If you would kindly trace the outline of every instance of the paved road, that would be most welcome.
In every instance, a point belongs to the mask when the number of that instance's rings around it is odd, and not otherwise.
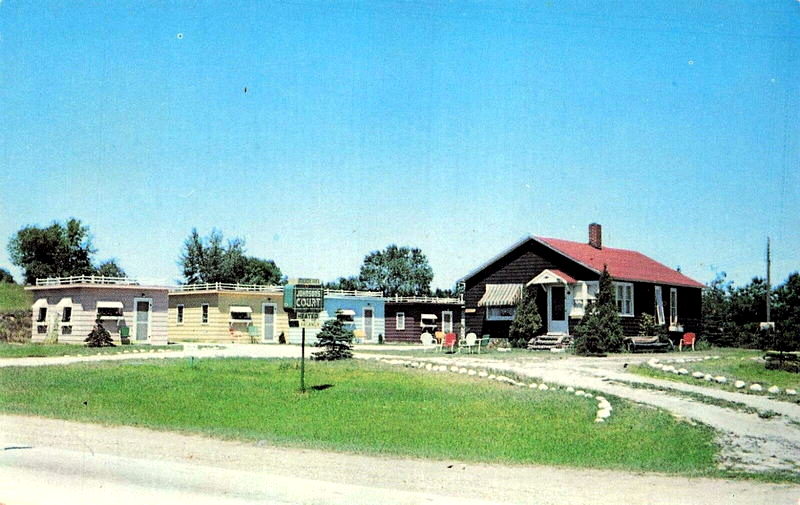
[[[568,469],[537,466],[509,466],[366,456],[274,447],[263,444],[228,441],[128,427],[108,427],[22,416],[0,416],[0,502],[6,505],[83,504],[175,504],[179,503],[232,505],[249,503],[342,505],[377,504],[422,504],[485,505],[499,503],[548,505],[614,503],[637,505],[707,505],[712,504],[741,505],[796,505],[800,494],[800,486],[634,474],[609,471]]]

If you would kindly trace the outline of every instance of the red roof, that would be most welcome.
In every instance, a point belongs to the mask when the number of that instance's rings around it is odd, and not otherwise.
[[[556,269],[549,269],[549,271],[556,275],[560,277],[566,282],[570,284],[573,284],[577,282],[573,277],[560,270]]]
[[[552,248],[566,256],[596,271],[601,272],[606,264],[610,275],[616,280],[641,281],[702,288],[704,285],[638,252],[629,250],[604,247],[601,249],[597,249],[587,244],[552,238],[533,237],[537,240]]]

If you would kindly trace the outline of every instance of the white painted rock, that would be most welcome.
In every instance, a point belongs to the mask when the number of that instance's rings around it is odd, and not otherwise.
[[[686,361],[685,359],[681,358],[680,358],[675,361],[678,363],[685,363]]]
[[[458,372],[459,368],[455,366],[451,366],[450,369],[450,371],[454,372]]]
[[[496,376],[492,374],[493,375],[488,375],[487,379],[492,380],[496,379]]]
[[[593,394],[589,393],[586,393],[584,396],[587,398],[593,398]]]
[[[586,393],[582,390],[577,390],[576,392],[575,390],[575,395],[578,396],[584,396],[585,394]]]
[[[607,402],[607,401],[603,396],[599,396],[599,395],[594,398],[599,402]]]
[[[546,391],[550,388],[545,384],[540,384],[538,387],[538,389],[544,391]]]
[[[468,370],[467,369],[462,367],[463,368],[459,368],[458,371],[461,374],[467,374]]]
[[[425,365],[426,370],[430,370],[429,371],[433,368],[433,365],[429,363]]]
[[[752,384],[749,389],[752,391],[761,391],[763,390],[762,386],[756,383],[757,384]]]
[[[469,370],[467,375],[474,376],[478,373],[474,370]]]
[[[704,375],[704,380],[707,381],[711,381],[713,380],[713,376],[709,374],[705,374],[707,375]]]
[[[687,375],[689,374],[688,370],[684,368],[680,368],[678,371],[679,374],[683,375]]]
[[[712,358],[709,356],[705,356],[704,355],[703,360],[709,360]]]
[[[483,371],[479,371],[481,372],[478,372],[478,376],[481,377],[486,377],[488,376],[487,372]]]
[[[570,386],[569,385],[566,389],[567,392],[571,392],[570,393],[575,391],[576,390],[572,387]]]
[[[604,419],[600,418],[596,418],[595,421],[595,423],[603,423],[604,421]]]
[[[785,392],[787,395],[791,395],[792,396],[797,395],[797,391],[794,389],[786,389]]]
[[[704,375],[702,372],[696,371],[692,373],[692,376],[695,378],[701,379],[705,376]]]
[[[565,353],[566,350],[563,348],[551,348],[550,351],[552,353]]]
[[[602,409],[597,411],[597,418],[600,418],[605,419],[611,416],[611,411],[607,409]]]
[[[714,379],[716,382],[722,384],[727,383],[727,378],[723,376],[718,376],[714,377]]]
[[[774,386],[769,387],[767,390],[769,393],[774,394],[780,393],[780,391],[781,391],[779,387],[772,385]]]
[[[738,380],[736,382],[735,380],[734,386],[738,389],[744,388],[746,385],[746,383],[744,381]]]
[[[528,387],[531,389],[536,389],[538,386],[538,384],[534,383],[530,383]]]

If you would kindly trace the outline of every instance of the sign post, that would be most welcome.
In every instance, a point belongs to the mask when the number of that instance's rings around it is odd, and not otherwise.
[[[294,319],[301,328],[301,353],[300,376],[300,391],[305,394],[305,343],[306,327],[317,327],[319,314],[323,310],[324,302],[324,290],[320,281],[316,279],[301,278],[299,279],[290,279],[284,290],[284,308],[294,314]]]

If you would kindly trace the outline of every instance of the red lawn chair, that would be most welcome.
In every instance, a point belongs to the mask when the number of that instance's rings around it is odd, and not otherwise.
[[[449,348],[451,352],[455,352],[454,348],[457,342],[457,335],[454,333],[447,333],[442,343],[442,349]]]
[[[679,346],[679,351],[682,351],[683,346],[691,347],[692,351],[696,350],[695,349],[696,334],[692,332],[689,332],[684,334],[680,341]]]

